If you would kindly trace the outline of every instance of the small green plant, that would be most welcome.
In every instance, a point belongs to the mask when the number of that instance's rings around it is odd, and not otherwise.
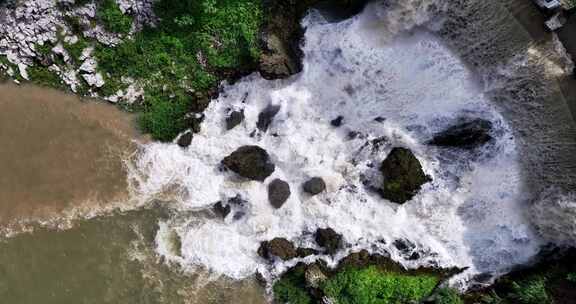
[[[338,304],[391,304],[408,303],[420,301],[431,293],[439,281],[436,277],[429,275],[411,275],[395,273],[383,272],[373,267],[358,270],[353,269],[345,270],[337,274],[332,278],[328,280],[322,288],[326,295],[336,300]]]
[[[576,273],[569,273],[566,278],[569,281],[573,283],[576,283]]]
[[[125,34],[129,32],[132,26],[132,18],[124,14],[123,14],[115,0],[103,0],[100,4],[97,12],[97,16],[103,24],[106,30],[112,32],[121,34]]]
[[[523,304],[548,304],[552,303],[546,289],[546,278],[542,277],[532,277],[517,283],[516,282],[512,283],[512,293],[511,297],[517,300]]]
[[[66,43],[64,44],[65,48],[68,53],[77,64],[81,63],[80,62],[80,58],[84,49],[88,47],[88,43],[87,42],[83,37],[79,37],[77,42],[73,44]]]

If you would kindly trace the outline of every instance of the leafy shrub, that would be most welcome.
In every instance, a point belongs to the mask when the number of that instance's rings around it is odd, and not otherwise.
[[[576,283],[576,273],[569,273],[566,278],[569,281],[573,283]]]
[[[132,19],[128,16],[123,14],[115,0],[103,0],[100,4],[97,12],[97,16],[103,24],[106,30],[116,33],[125,34],[129,32],[131,28],[132,24]]]
[[[552,302],[547,292],[546,287],[546,279],[543,277],[533,277],[517,283],[516,282],[512,283],[512,298],[517,299],[520,303],[525,304],[547,304]]]
[[[370,267],[360,270],[346,270],[336,274],[333,278],[329,279],[323,287],[323,291],[330,297],[336,300],[338,304],[390,304],[409,303],[413,301],[419,301],[430,294],[438,282],[438,278],[428,275],[421,275],[415,276],[403,274],[383,272],[374,267]]]
[[[451,288],[443,288],[438,290],[435,304],[463,304],[463,302],[458,292],[455,290]]]
[[[64,45],[66,50],[68,53],[77,64],[80,64],[79,59],[81,56],[84,49],[88,47],[88,43],[86,41],[83,37],[79,37],[79,39],[76,43],[72,44],[65,43]]]

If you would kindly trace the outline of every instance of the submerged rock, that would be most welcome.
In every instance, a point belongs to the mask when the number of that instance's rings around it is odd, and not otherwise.
[[[268,197],[269,201],[273,207],[277,209],[281,208],[286,201],[291,195],[290,187],[288,183],[284,181],[279,179],[274,179],[268,186]]]
[[[394,148],[383,162],[381,166],[381,170],[384,180],[383,185],[382,196],[391,201],[397,203],[402,204],[411,199],[420,189],[423,184],[427,183],[430,179],[423,171],[420,163],[410,150],[403,148]]]
[[[492,137],[490,133],[492,129],[492,122],[481,119],[474,119],[474,120],[455,125],[435,135],[433,139],[428,143],[431,145],[449,147],[455,147],[465,149],[472,149],[482,145],[490,141]]]
[[[317,244],[325,249],[328,254],[334,254],[343,247],[343,240],[342,236],[336,232],[331,228],[318,228],[315,234],[315,240]]]
[[[311,195],[316,195],[321,193],[326,190],[326,185],[323,179],[319,177],[314,177],[306,181],[303,185],[303,190],[307,193]]]
[[[258,251],[259,256],[265,259],[272,259],[273,257],[277,257],[285,261],[292,259],[297,257],[297,252],[294,246],[291,242],[284,238],[275,238],[269,241],[265,241],[260,244]]]
[[[230,113],[226,119],[226,130],[230,130],[234,128],[243,122],[245,118],[244,112],[242,111],[234,111]]]
[[[189,131],[188,131],[179,138],[177,142],[178,145],[183,148],[190,146],[192,142],[193,137],[193,133]]]
[[[279,112],[281,107],[277,105],[269,105],[259,114],[257,123],[257,127],[260,131],[265,132],[266,132],[274,119],[274,118],[278,113]]]
[[[228,156],[223,159],[222,164],[229,169],[241,176],[252,180],[263,181],[275,171],[275,166],[271,161],[268,153],[263,149],[257,146],[242,146]]]

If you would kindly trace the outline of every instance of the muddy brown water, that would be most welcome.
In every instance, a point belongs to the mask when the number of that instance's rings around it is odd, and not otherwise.
[[[120,202],[126,198],[128,185],[122,157],[136,149],[133,139],[144,139],[134,128],[133,117],[122,112],[115,107],[101,102],[91,101],[82,101],[77,97],[53,90],[31,86],[5,85],[0,85],[0,225],[7,225],[20,221],[34,219],[45,220],[65,211],[80,210],[93,210]]]
[[[168,216],[170,212],[161,206],[135,210],[130,204],[126,170],[122,160],[137,150],[137,142],[147,142],[148,138],[139,134],[134,125],[134,117],[108,104],[92,100],[82,100],[75,96],[46,88],[0,84],[0,233],[0,303],[18,304],[115,303],[122,304],[161,303],[178,304],[266,303],[265,292],[254,280],[236,281],[214,277],[204,270],[185,271],[178,265],[169,265],[155,253],[155,238],[159,221]],[[12,229],[20,233],[6,234]]]

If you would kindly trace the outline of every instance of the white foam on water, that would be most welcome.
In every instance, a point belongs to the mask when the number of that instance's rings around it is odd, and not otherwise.
[[[285,237],[302,246],[315,246],[310,235],[319,227],[330,227],[342,234],[349,248],[366,248],[373,252],[387,252],[407,266],[429,265],[470,267],[466,275],[488,272],[499,273],[534,256],[541,244],[521,210],[528,199],[523,184],[515,141],[509,128],[487,99],[466,67],[434,35],[422,30],[403,31],[392,39],[378,40],[378,10],[369,10],[361,15],[338,24],[329,24],[313,14],[304,21],[307,27],[303,72],[288,80],[268,81],[254,74],[234,84],[225,86],[222,94],[208,108],[201,132],[195,135],[191,147],[183,150],[174,144],[153,143],[146,145],[136,159],[131,175],[139,195],[152,199],[168,188],[176,186],[181,190],[175,199],[183,215],[164,222],[159,234],[177,232],[182,240],[181,257],[163,248],[162,236],[158,238],[159,253],[186,266],[204,266],[217,273],[240,279],[261,272],[282,270],[286,265],[278,262],[277,269],[271,269],[255,254],[260,242],[277,237]],[[411,148],[432,179],[413,200],[401,206],[391,203],[365,187],[362,179],[378,180],[378,167],[392,148],[399,146]],[[425,144],[433,134],[449,126],[462,116],[483,118],[492,121],[495,127],[495,142],[474,153],[434,148]],[[276,166],[275,172],[263,183],[240,179],[232,173],[221,170],[221,160],[242,145],[257,145],[267,150]],[[225,219],[190,216],[184,210],[210,209],[214,203],[240,194],[248,203],[243,217],[234,220],[234,213]],[[292,195],[281,209],[273,209],[267,199],[267,182],[279,177],[290,184]],[[408,239],[423,251],[421,260],[409,261],[391,245],[396,239]],[[258,114],[269,105],[278,105],[282,108],[266,133],[257,131]],[[302,183],[312,176],[321,176],[327,183],[327,192],[314,197],[307,196],[301,189]],[[231,110],[244,110],[246,120],[230,132],[225,130],[225,118]],[[336,129],[329,122],[340,115],[344,117],[342,126]],[[380,146],[367,144],[378,137],[387,139]],[[350,132],[360,132],[353,140]],[[386,118],[384,122],[374,121],[378,117]]]

